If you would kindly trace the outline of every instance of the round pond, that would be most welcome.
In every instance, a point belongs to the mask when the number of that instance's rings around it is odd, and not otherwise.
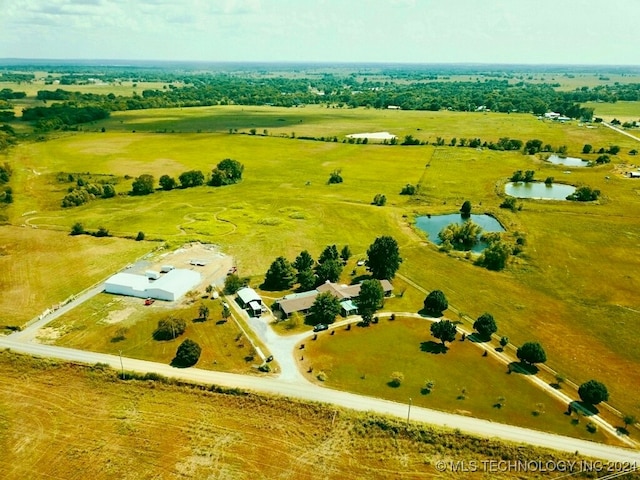
[[[455,214],[421,216],[416,218],[416,226],[420,229],[428,234],[429,240],[437,245],[442,243],[438,235],[441,230],[452,223],[462,224],[464,222],[469,220],[480,226],[484,232],[504,232],[505,230],[499,222],[493,216],[482,214],[473,214],[466,216],[457,213]],[[477,253],[482,252],[488,245],[484,242],[480,241],[470,250]]]
[[[505,193],[510,196],[518,198],[523,198],[549,200],[566,200],[567,196],[575,192],[576,188],[574,186],[555,183],[548,185],[542,182],[510,182],[505,185]]]
[[[545,160],[553,164],[566,166],[573,167],[587,167],[589,162],[577,157],[563,157],[556,155],[551,155]]]

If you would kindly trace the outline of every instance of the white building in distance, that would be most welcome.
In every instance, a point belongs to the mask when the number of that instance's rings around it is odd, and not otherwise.
[[[147,276],[128,273],[118,273],[109,278],[105,283],[105,292],[109,293],[142,298],[151,298],[168,301],[174,301],[182,297],[184,294],[193,289],[201,282],[201,277],[200,273],[192,270],[184,269],[174,269],[166,273],[156,280],[149,279]]]

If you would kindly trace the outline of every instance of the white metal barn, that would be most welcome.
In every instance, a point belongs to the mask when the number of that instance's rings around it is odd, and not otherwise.
[[[156,280],[151,280],[144,275],[139,275],[127,273],[118,273],[109,278],[105,283],[105,292],[115,294],[144,298],[152,298],[160,300],[175,301],[194,288],[200,283],[201,279],[200,273],[195,271],[184,269],[174,269],[166,273]]]

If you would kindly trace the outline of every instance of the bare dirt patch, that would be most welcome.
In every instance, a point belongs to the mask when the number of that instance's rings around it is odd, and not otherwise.
[[[137,311],[134,307],[129,307],[122,310],[112,311],[108,313],[107,317],[102,320],[102,323],[110,324],[114,324],[122,322],[126,320],[133,314]]]

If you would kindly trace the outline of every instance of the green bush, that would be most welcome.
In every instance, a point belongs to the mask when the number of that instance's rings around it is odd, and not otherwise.
[[[201,347],[197,343],[190,339],[185,339],[180,345],[177,350],[176,355],[172,363],[174,365],[184,367],[189,367],[195,365],[198,361],[200,357],[201,353]]]
[[[159,321],[157,329],[154,331],[153,336],[155,340],[172,340],[183,334],[186,329],[186,323],[183,319],[177,318],[169,317]]]

